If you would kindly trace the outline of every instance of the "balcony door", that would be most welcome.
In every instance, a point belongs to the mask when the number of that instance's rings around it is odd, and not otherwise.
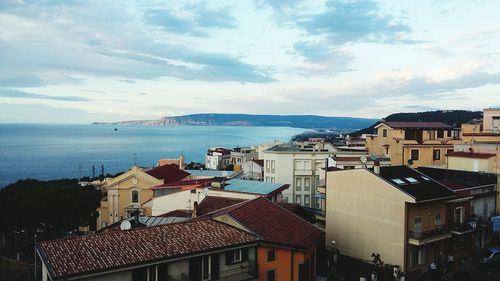
[[[201,260],[201,274],[202,278],[201,279],[202,281],[206,281],[211,280],[211,256],[203,256]]]
[[[459,207],[455,209],[454,214],[454,223],[457,224],[463,224],[464,222],[464,216],[465,216],[464,212],[464,208],[463,207]]]

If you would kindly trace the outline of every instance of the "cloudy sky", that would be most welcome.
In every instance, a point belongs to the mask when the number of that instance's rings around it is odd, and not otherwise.
[[[343,1],[253,0],[223,1],[156,1],[0,0],[0,122],[80,122],[154,119],[164,116],[206,112],[272,114],[310,114],[380,118],[395,112],[411,112],[440,109],[458,109],[479,110],[485,107],[500,105],[500,0]]]

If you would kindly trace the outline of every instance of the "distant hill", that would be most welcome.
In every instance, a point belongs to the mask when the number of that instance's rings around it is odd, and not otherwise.
[[[124,121],[112,123],[118,125],[143,125],[166,126],[199,125],[197,126],[278,126],[302,128],[323,129],[333,129],[341,131],[352,131],[364,128],[374,123],[376,119],[357,118],[345,117],[331,117],[312,115],[262,115],[240,114],[222,114],[208,113],[206,114],[195,114],[162,118],[155,120]]]
[[[454,127],[460,127],[464,123],[468,122],[474,119],[482,118],[482,111],[449,110],[442,110],[440,111],[433,111],[413,113],[400,113],[392,114],[383,119],[386,121],[402,121],[407,122],[411,121],[434,122],[441,122],[445,123]],[[380,123],[380,119],[379,121],[364,129],[352,133],[350,134],[355,136],[363,134],[374,134],[374,127]]]

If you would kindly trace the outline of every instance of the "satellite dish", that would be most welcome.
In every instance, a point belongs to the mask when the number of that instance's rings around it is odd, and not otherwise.
[[[408,159],[408,161],[407,161],[409,165],[413,165],[414,161],[412,159]]]
[[[127,230],[131,229],[132,226],[130,222],[126,220],[124,221],[120,224],[120,229],[123,230]]]
[[[362,156],[361,155],[360,160],[362,163],[367,163],[367,159],[368,160],[366,156]]]

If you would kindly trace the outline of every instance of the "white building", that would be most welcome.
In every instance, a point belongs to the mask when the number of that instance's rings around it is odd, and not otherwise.
[[[227,149],[218,147],[216,148],[212,148],[208,149],[207,153],[205,156],[205,169],[210,170],[224,170],[228,166],[231,164],[231,151]]]

